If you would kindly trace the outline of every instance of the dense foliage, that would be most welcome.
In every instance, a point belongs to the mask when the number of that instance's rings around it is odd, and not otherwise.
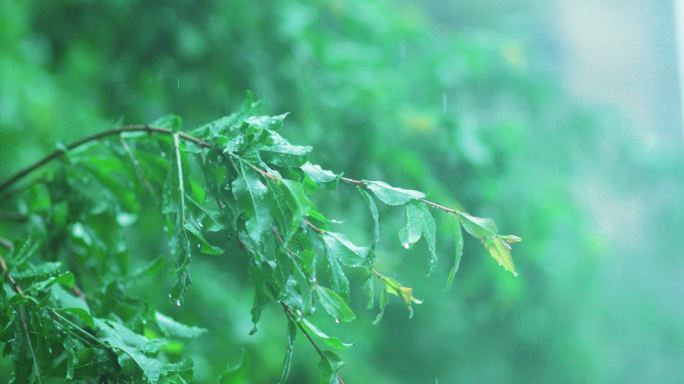
[[[309,318],[317,311],[325,311],[336,323],[354,321],[347,269],[361,269],[369,299],[368,308],[373,309],[376,285],[379,292],[379,323],[392,294],[401,299],[413,315],[412,305],[423,303],[413,295],[413,290],[376,269],[376,249],[381,237],[376,199],[389,206],[405,206],[405,223],[399,232],[399,239],[406,250],[423,238],[430,253],[428,275],[437,263],[436,224],[430,209],[438,209],[454,217],[455,259],[447,284],[452,285],[463,251],[462,228],[482,243],[500,266],[516,274],[508,244],[520,241],[516,235],[500,236],[494,222],[430,202],[422,192],[394,187],[382,181],[356,180],[333,173],[307,161],[312,147],[291,144],[279,134],[286,116],[253,116],[254,103],[249,98],[239,111],[184,134],[178,116],[167,116],[148,125],[119,127],[70,144],[0,185],[0,191],[15,195],[4,200],[5,209],[16,212],[28,222],[18,232],[23,238],[15,249],[13,241],[1,238],[10,253],[0,259],[5,280],[0,291],[4,350],[13,357],[12,383],[41,382],[43,378],[60,377],[70,380],[129,382],[184,382],[192,377],[192,361],[185,359],[171,362],[164,353],[165,339],[190,338],[203,334],[205,329],[183,325],[125,290],[132,281],[161,273],[158,258],[142,269],[130,270],[130,253],[124,236],[125,228],[133,224],[140,211],[141,194],[148,193],[162,213],[171,251],[175,256],[175,281],[168,296],[179,308],[191,283],[190,262],[193,254],[236,257],[224,249],[239,249],[254,285],[253,335],[265,306],[274,301],[282,306],[288,325],[288,342],[280,382],[287,380],[298,329],[305,334],[320,355],[321,383],[337,383],[342,361],[334,352],[320,350],[312,335],[333,349],[345,349],[352,345],[325,333]],[[341,183],[357,188],[368,207],[373,223],[373,243],[361,247],[333,228],[345,226],[326,217],[310,199],[322,187],[329,193]],[[61,166],[19,191],[5,191],[15,183],[54,158],[61,158]],[[114,135],[120,140],[99,145],[98,141]],[[231,382],[228,371],[221,382]]]

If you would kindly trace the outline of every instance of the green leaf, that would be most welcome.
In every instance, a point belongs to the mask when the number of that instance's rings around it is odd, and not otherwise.
[[[445,290],[449,290],[453,283],[455,276],[459,269],[460,263],[462,257],[464,242],[463,238],[462,229],[459,221],[456,219],[455,240],[455,255],[454,264],[448,275],[447,281],[446,285]]]
[[[331,278],[331,284],[335,291],[340,292],[344,297],[348,298],[350,290],[349,285],[349,281],[344,272],[338,258],[331,252],[326,250],[326,254],[328,263],[330,268]]]
[[[280,179],[281,182],[284,187],[287,207],[289,208],[289,216],[288,230],[286,233],[286,243],[289,242],[289,239],[299,227],[301,220],[308,214],[311,204],[301,183],[287,179]]]
[[[66,312],[78,317],[79,320],[90,327],[94,327],[94,319],[88,306],[86,301],[69,293],[60,286],[56,285],[51,287],[51,295],[54,302],[54,309],[59,312]]]
[[[434,219],[427,205],[425,204],[421,204],[422,219],[423,231],[423,235],[429,251],[431,255],[429,265],[428,276],[432,273],[438,262],[438,258],[436,250],[436,224]]]
[[[66,372],[65,379],[70,381],[74,379],[74,373],[75,369],[78,364],[78,351],[82,349],[82,344],[69,334],[68,334],[66,338],[63,343],[64,349],[67,355],[67,368]]]
[[[285,383],[289,374],[291,367],[291,363],[297,331],[297,326],[295,322],[288,316],[288,343],[284,358],[283,366],[280,378],[278,383]]]
[[[336,337],[330,336],[325,333],[308,320],[303,318],[298,322],[304,327],[323,341],[327,345],[332,348],[341,350],[348,349],[354,345],[351,343],[347,343],[342,341]]]
[[[374,320],[373,323],[375,325],[379,324],[382,319],[383,319],[386,307],[387,307],[389,300],[387,291],[384,287],[380,292],[379,305],[379,311]]]
[[[405,225],[399,230],[399,237],[403,247],[407,249],[411,248],[413,244],[420,240],[422,235],[424,226],[423,223],[423,212],[417,204],[406,204],[405,215]]]
[[[283,122],[288,115],[288,113],[275,116],[269,116],[265,115],[261,116],[251,116],[245,119],[246,123],[252,126],[267,130],[272,130],[276,131],[282,128]]]
[[[188,269],[191,257],[189,239],[185,230],[180,230],[178,234],[172,239],[172,243],[175,243],[173,247],[176,252],[177,267],[176,270],[176,278],[170,292],[170,298],[174,301],[177,306],[181,305],[183,296],[185,292],[191,284],[191,280]]]
[[[342,297],[334,291],[328,288],[318,285],[315,289],[317,299],[319,303],[328,314],[334,318],[336,322],[348,322],[355,319],[354,313]]]
[[[479,239],[483,239],[489,236],[495,235],[498,231],[495,223],[492,219],[473,216],[463,212],[460,212],[459,215],[464,229],[471,235]]]
[[[122,352],[132,359],[142,371],[146,379],[153,384],[157,383],[164,372],[162,364],[159,360],[147,356],[146,354],[155,353],[159,350],[160,344],[135,333],[117,322],[104,320],[96,319],[95,324],[98,334],[102,339],[106,343],[113,348]]]
[[[245,223],[246,229],[248,234],[254,241],[259,242],[266,231],[270,228],[271,222],[271,217],[266,200],[268,192],[267,186],[263,184],[256,172],[249,167],[245,167],[244,163],[241,160],[238,167],[240,171],[237,178],[232,182],[232,189],[236,199],[241,206],[247,212],[248,217]]]
[[[322,236],[329,257],[332,257],[338,260],[343,264],[349,267],[359,267],[369,264],[368,254],[369,252],[368,248],[356,245],[340,233],[330,232],[325,232]]]
[[[195,338],[207,332],[206,329],[193,326],[188,326],[179,322],[159,312],[155,312],[155,316],[156,324],[165,336],[177,338]]]
[[[12,275],[15,279],[44,278],[45,277],[57,275],[60,271],[62,267],[62,262],[44,262],[36,266],[31,265],[26,269],[17,272],[13,272]]]
[[[357,189],[364,199],[370,211],[373,225],[373,242],[370,249],[371,251],[371,257],[374,258],[374,252],[378,245],[379,244],[380,236],[379,215],[377,206],[374,200],[370,194],[363,189],[357,186]]]
[[[194,220],[189,218],[185,223],[184,227],[192,236],[196,242],[201,253],[209,255],[219,255],[225,251],[219,247],[212,245],[205,239],[200,230],[198,225],[196,224]]]
[[[424,193],[419,191],[398,188],[391,186],[384,182],[380,181],[373,181],[363,180],[368,189],[377,197],[387,205],[402,205],[410,201],[422,199],[426,197]]]
[[[338,179],[338,175],[328,170],[324,170],[318,165],[307,162],[300,167],[304,173],[308,175],[313,181],[319,184],[323,184],[328,183],[334,181]]]
[[[308,155],[312,150],[312,146],[300,146],[291,144],[275,132],[270,132],[272,144],[266,147],[260,148],[260,153],[263,160],[267,163],[282,167],[300,167],[307,163]]]
[[[344,365],[344,363],[338,355],[332,352],[328,351],[324,351],[319,364],[320,376],[319,384],[337,384],[341,383],[338,373]]]

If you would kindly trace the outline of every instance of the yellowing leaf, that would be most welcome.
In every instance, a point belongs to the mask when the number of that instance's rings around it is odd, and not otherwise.
[[[491,255],[498,263],[501,266],[506,270],[510,272],[515,276],[519,275],[518,274],[515,269],[512,257],[510,252],[511,248],[509,244],[503,239],[499,236],[493,236],[485,239],[484,242],[485,246]]]

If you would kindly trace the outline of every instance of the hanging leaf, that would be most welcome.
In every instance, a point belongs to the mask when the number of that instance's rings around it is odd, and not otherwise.
[[[294,350],[294,346],[297,332],[297,326],[295,322],[288,316],[288,342],[284,358],[283,368],[282,369],[280,378],[278,383],[285,383],[289,375],[291,367],[291,361]]]
[[[423,217],[423,211],[415,204],[411,203],[406,205],[405,212],[405,225],[399,230],[399,237],[403,247],[407,249],[411,248],[413,244],[420,240],[422,236],[424,226]]]
[[[232,182],[232,190],[240,206],[247,214],[247,219],[245,223],[247,232],[254,241],[260,241],[263,235],[270,227],[272,219],[268,207],[266,200],[268,190],[254,170],[246,166],[240,161],[238,164],[239,172],[238,177]]]
[[[423,235],[429,251],[431,256],[429,264],[428,276],[432,273],[438,262],[438,258],[436,250],[436,224],[434,219],[427,205],[425,204],[421,204],[420,207],[422,215],[422,219]]]
[[[374,260],[374,252],[377,247],[379,243],[380,238],[379,215],[377,206],[374,200],[371,195],[362,188],[358,187],[357,189],[364,199],[370,211],[373,225],[373,242],[370,249],[371,253],[371,256]]]
[[[456,223],[455,236],[455,249],[454,253],[455,257],[454,260],[454,264],[450,271],[448,276],[446,285],[445,290],[449,290],[453,283],[455,276],[459,269],[460,263],[462,256],[464,243],[463,238],[462,229],[459,221],[457,219]]]

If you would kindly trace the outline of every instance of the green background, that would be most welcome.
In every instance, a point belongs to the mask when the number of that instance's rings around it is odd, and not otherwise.
[[[358,1],[125,1],[0,1],[0,178],[4,178],[64,142],[123,123],[145,123],[170,112],[181,115],[189,128],[231,112],[251,89],[261,101],[263,113],[290,112],[283,134],[295,143],[314,145],[312,161],[355,178],[385,180],[393,185],[427,191],[432,200],[495,219],[503,232],[518,234],[525,240],[513,250],[520,277],[505,274],[475,241],[467,241],[461,268],[451,292],[442,291],[454,251],[447,217],[438,218],[440,266],[427,279],[427,249],[403,250],[393,229],[384,231],[378,257],[383,268],[414,288],[416,296],[425,300],[410,320],[402,304],[393,301],[380,325],[371,325],[375,312],[363,311],[363,294],[352,293],[359,319],[350,325],[325,324],[327,330],[357,344],[341,354],[348,364],[342,373],[347,383],[608,383],[681,383],[684,357],[684,248],[680,242],[684,219],[681,197],[684,190],[677,98],[650,98],[660,119],[650,125],[663,140],[644,141],[642,122],[629,120],[629,114],[600,102],[573,91],[572,52],[558,52],[558,25],[544,2]],[[251,295],[246,272],[228,255],[197,257],[191,269],[195,282],[180,309],[166,302],[171,279],[140,283],[139,293],[178,319],[210,329],[208,335],[177,346],[194,359],[196,382],[213,382],[244,353],[250,366],[248,383],[276,382],[285,348],[285,323],[277,308],[268,310],[256,336],[249,336]],[[367,212],[361,201],[342,191],[319,203],[334,218],[343,218],[352,226],[351,237],[368,240]],[[157,221],[141,217],[129,239],[139,248],[142,261],[166,251]],[[290,383],[316,382],[318,359],[303,338],[299,338]],[[384,227],[398,229],[402,219],[400,211],[380,210]],[[653,56],[670,73],[674,54],[664,42],[663,57]],[[8,362],[0,358],[0,382],[8,378]]]

